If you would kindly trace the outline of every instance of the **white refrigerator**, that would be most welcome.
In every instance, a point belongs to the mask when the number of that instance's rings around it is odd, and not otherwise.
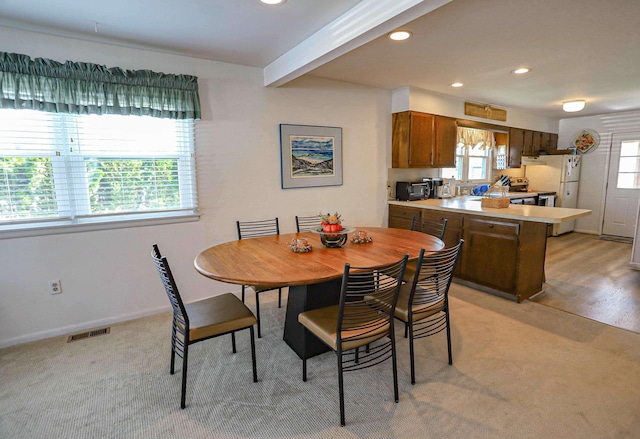
[[[525,174],[529,181],[529,188],[533,191],[551,191],[556,192],[555,207],[577,208],[577,201],[579,180],[581,159],[581,155],[544,155],[539,156],[539,161],[545,164],[526,165]],[[575,226],[575,220],[571,221],[553,225],[553,236],[557,236],[574,230]]]

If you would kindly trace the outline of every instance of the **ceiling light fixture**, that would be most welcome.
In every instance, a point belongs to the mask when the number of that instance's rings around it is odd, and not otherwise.
[[[270,5],[276,5],[284,3],[287,0],[259,0],[263,3]]]
[[[464,84],[460,82],[456,82],[451,84],[452,87],[462,87]]]
[[[531,71],[531,69],[527,68],[519,68],[513,71],[512,72],[512,73],[517,74],[522,74],[527,73]]]
[[[581,111],[585,106],[585,100],[576,100],[574,101],[567,101],[563,102],[563,110],[566,112],[574,112]]]
[[[412,33],[408,31],[404,30],[400,30],[389,33],[389,37],[390,39],[396,41],[400,41],[405,40],[411,37]]]

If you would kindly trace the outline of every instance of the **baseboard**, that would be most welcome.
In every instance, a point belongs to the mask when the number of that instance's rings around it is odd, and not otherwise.
[[[8,347],[32,342],[45,339],[69,334],[95,328],[119,323],[165,312],[172,308],[168,305],[160,307],[146,310],[134,313],[86,322],[34,333],[16,337],[5,340],[0,340],[0,349]]]
[[[640,270],[640,263],[630,262],[628,263],[629,267],[636,270]]]

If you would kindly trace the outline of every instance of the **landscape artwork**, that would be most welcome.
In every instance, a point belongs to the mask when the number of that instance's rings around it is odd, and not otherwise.
[[[342,129],[338,127],[329,127],[280,124],[281,144],[281,175],[282,189],[342,185]]]
[[[291,177],[296,178],[326,176],[334,175],[333,157],[334,153],[334,138],[321,136],[290,136],[291,158]]]

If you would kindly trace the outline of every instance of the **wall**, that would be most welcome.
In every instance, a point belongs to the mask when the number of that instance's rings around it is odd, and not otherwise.
[[[240,288],[206,279],[195,272],[192,264],[197,252],[212,245],[235,239],[235,221],[280,217],[282,233],[295,231],[295,214],[307,215],[336,210],[342,213],[347,224],[378,226],[386,224],[386,172],[391,160],[391,95],[389,91],[312,78],[302,78],[282,88],[263,88],[262,70],[198,59],[56,37],[0,27],[1,50],[64,61],[69,60],[198,76],[203,115],[196,125],[197,170],[201,219],[197,222],[0,240],[0,347],[95,327],[166,310],[168,302],[149,257],[151,243],[156,242],[168,257],[184,298],[188,301],[212,294]],[[343,127],[343,186],[281,190],[280,185],[279,123]],[[63,293],[52,297],[46,292],[49,279],[61,279]]]
[[[565,149],[569,147],[576,135],[585,129],[592,129],[599,133],[601,141],[599,147],[587,154],[582,155],[582,160],[578,198],[578,208],[588,209],[592,210],[592,215],[576,220],[576,231],[595,234],[600,234],[602,230],[608,168],[612,137],[613,133],[622,133],[632,131],[640,131],[640,111],[634,111],[583,117],[578,117],[560,120],[560,126],[558,144],[558,149]]]

